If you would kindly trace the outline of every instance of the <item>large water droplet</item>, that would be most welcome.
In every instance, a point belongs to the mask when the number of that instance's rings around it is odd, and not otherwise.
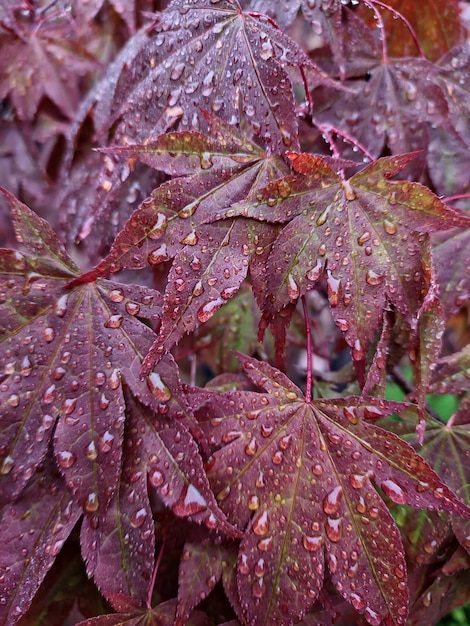
[[[297,300],[300,295],[300,290],[299,286],[294,279],[293,276],[289,273],[287,277],[287,285],[288,293],[290,300]]]
[[[87,496],[84,506],[85,510],[90,513],[95,512],[98,510],[99,506],[99,502],[98,495],[94,492],[90,492]]]
[[[265,595],[266,591],[266,586],[263,580],[263,578],[256,579],[252,586],[252,592],[254,597],[257,598],[261,598]]]
[[[207,502],[198,489],[191,484],[184,487],[181,495],[177,502],[172,506],[172,510],[178,517],[184,517],[195,514],[204,510],[207,508]]]
[[[310,281],[315,282],[318,280],[322,272],[323,266],[321,261],[317,260],[314,266],[307,271],[306,276]]]
[[[302,544],[305,549],[310,552],[313,552],[319,549],[323,544],[323,536],[312,536],[302,535]]]
[[[63,294],[54,304],[54,310],[55,314],[59,317],[64,317],[67,311],[68,294]]]
[[[59,465],[63,468],[69,468],[75,464],[77,457],[75,453],[71,451],[63,450],[65,451],[59,451],[57,455],[57,460]]]
[[[383,282],[384,278],[384,275],[378,274],[374,271],[370,269],[369,269],[366,274],[366,282],[370,285],[374,286],[378,285]]]
[[[147,378],[147,383],[148,387],[152,394],[156,397],[158,401],[163,402],[168,401],[172,396],[171,392],[167,386],[163,382],[160,376],[157,372],[151,372]]]
[[[392,235],[396,234],[397,230],[397,225],[391,219],[387,218],[385,218],[383,223],[384,229],[388,234]]]
[[[333,308],[337,306],[339,302],[341,286],[341,280],[337,279],[332,275],[331,270],[327,270],[327,289],[329,302],[331,307]]]
[[[359,611],[363,609],[365,605],[365,601],[363,597],[358,594],[354,592],[352,592],[350,596],[351,602],[355,609]]]
[[[8,475],[11,471],[14,465],[14,460],[11,456],[7,455],[4,459],[0,468],[0,474],[3,475]]]
[[[326,521],[325,526],[326,533],[330,541],[335,543],[341,540],[342,534],[342,522],[341,518],[337,519],[333,519],[328,517]]]
[[[116,390],[120,385],[120,372],[118,369],[114,369],[110,376],[108,380],[109,387],[114,390]]]
[[[326,514],[330,515],[334,514],[338,512],[341,506],[342,496],[342,489],[340,486],[336,486],[330,493],[326,495],[323,501],[323,509]]]
[[[206,303],[200,307],[197,313],[197,317],[200,322],[203,323],[207,322],[214,314],[225,302],[223,298],[217,298]]]
[[[133,528],[138,528],[142,526],[147,516],[147,512],[145,508],[142,507],[133,513],[130,519],[130,523]]]
[[[389,478],[381,483],[381,488],[388,497],[394,502],[398,504],[405,504],[409,501],[405,490],[394,481]]]
[[[269,530],[269,520],[267,512],[263,511],[253,522],[253,532],[260,536],[266,535]]]

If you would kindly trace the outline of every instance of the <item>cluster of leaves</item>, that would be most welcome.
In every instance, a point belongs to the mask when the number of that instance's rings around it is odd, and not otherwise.
[[[470,355],[468,325],[470,301],[470,55],[461,2],[447,0],[399,0],[294,0],[172,0],[167,6],[147,0],[0,1],[0,182],[3,186],[0,273],[0,624],[144,625],[429,625],[470,600]],[[433,407],[433,397],[452,393],[458,406],[449,420]],[[307,354],[306,384],[295,361]],[[390,400],[391,379],[404,393]]]

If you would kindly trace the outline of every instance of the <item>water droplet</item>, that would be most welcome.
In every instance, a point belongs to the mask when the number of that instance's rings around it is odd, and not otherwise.
[[[117,288],[109,291],[109,296],[111,300],[112,301],[118,303],[123,301],[124,299],[124,293],[122,289]]]
[[[338,512],[341,506],[342,496],[342,489],[340,486],[336,486],[323,500],[323,509],[326,514],[330,515],[334,514]]]
[[[65,294],[58,298],[57,300],[54,304],[54,310],[55,314],[59,317],[64,317],[67,311],[68,295],[69,294]]]
[[[167,386],[163,382],[160,376],[157,372],[151,372],[147,378],[147,383],[148,387],[152,394],[156,397],[158,401],[163,402],[170,400],[172,396],[171,392]]]
[[[10,456],[6,456],[4,459],[0,468],[0,474],[3,475],[8,475],[11,471],[14,465],[14,459]]]
[[[365,356],[364,349],[363,351],[362,345],[359,339],[356,339],[352,347],[351,354],[353,360],[358,361],[363,360]]]
[[[98,495],[94,492],[90,492],[92,493],[89,493],[86,499],[84,506],[85,510],[90,513],[95,512],[98,510],[99,506],[99,502]]]
[[[239,556],[238,565],[238,569],[240,573],[245,575],[249,573],[248,558],[247,554],[241,553]]]
[[[349,481],[352,487],[356,489],[362,488],[366,483],[368,479],[367,475],[354,474],[350,474],[349,479]]]
[[[123,320],[123,316],[119,314],[115,314],[117,315],[112,315],[109,319],[105,321],[104,326],[107,328],[119,328],[121,325]]]
[[[195,514],[204,510],[208,507],[207,502],[198,489],[191,484],[185,486],[178,500],[172,507],[172,511],[179,517],[184,517]]]
[[[200,322],[203,323],[207,322],[214,314],[225,302],[223,298],[217,298],[206,303],[200,307],[197,313],[197,317]]]
[[[317,226],[321,226],[325,224],[332,207],[331,203],[330,205],[329,205],[325,208],[319,216],[316,221]]]
[[[156,468],[152,468],[149,472],[149,480],[151,484],[155,487],[159,487],[163,484],[165,480],[165,476],[164,475],[161,471]]]
[[[194,297],[198,297],[199,296],[204,292],[204,288],[201,280],[198,280],[193,289],[192,294]]]
[[[86,446],[85,450],[85,454],[89,460],[94,460],[97,458],[98,454],[97,448],[95,443],[96,442],[92,441]]]
[[[302,535],[302,545],[307,551],[312,552],[318,550],[323,544],[323,536],[312,536]]]
[[[363,246],[365,243],[371,239],[371,233],[368,231],[366,231],[360,235],[357,239],[357,242],[359,246]]]
[[[350,324],[348,320],[343,318],[339,318],[335,320],[336,324],[341,331],[345,332],[350,329]]]
[[[308,270],[306,274],[306,276],[310,281],[315,282],[318,280],[322,272],[323,268],[322,262],[318,259],[313,267]]]
[[[56,386],[53,384],[46,389],[43,394],[42,399],[45,404],[50,404],[54,401],[56,393]]]
[[[147,260],[150,265],[157,265],[163,262],[168,260],[167,248],[167,244],[161,244],[159,247],[152,251],[148,255]]]
[[[275,465],[279,465],[282,464],[284,457],[283,452],[279,450],[275,452],[272,457],[272,461]]]
[[[337,519],[333,519],[328,517],[326,521],[325,526],[326,533],[330,541],[335,543],[341,540],[342,534],[342,523],[341,518]]]
[[[382,618],[373,610],[369,607],[365,607],[364,614],[368,622],[372,626],[379,626],[382,622]]]
[[[405,490],[401,487],[394,481],[389,478],[381,483],[380,487],[389,498],[394,502],[398,504],[405,504],[409,501]]]
[[[341,280],[334,278],[330,270],[327,270],[327,289],[329,302],[331,307],[333,308],[337,306],[339,302],[341,286]]]
[[[227,300],[233,297],[238,290],[240,288],[236,287],[227,287],[222,290],[222,291],[220,295],[225,300]]]
[[[145,508],[142,507],[133,513],[130,519],[130,523],[133,528],[138,528],[142,526],[147,516],[147,512]]]
[[[184,72],[185,68],[185,64],[183,63],[177,63],[173,68],[171,73],[170,75],[170,79],[174,81],[180,79]]]
[[[114,369],[110,376],[108,380],[109,387],[114,390],[118,389],[120,385],[120,372],[118,369]]]
[[[260,56],[263,60],[267,60],[273,57],[274,55],[274,50],[271,42],[268,38],[262,42],[261,47]]]
[[[20,398],[18,394],[12,394],[8,397],[7,402],[11,407],[15,408],[19,406],[20,402]]]
[[[264,583],[263,578],[259,578],[253,583],[252,588],[252,592],[254,597],[257,598],[261,598],[265,595],[266,591],[266,587]]]
[[[218,523],[213,513],[210,513],[206,519],[204,520],[206,527],[212,530],[214,530],[218,527]]]
[[[112,448],[114,441],[114,435],[112,435],[109,431],[105,431],[103,435],[99,437],[98,446],[101,451],[105,453],[109,452]]]
[[[69,415],[74,412],[75,409],[77,404],[77,398],[74,398],[70,399],[65,399],[62,406],[62,409],[65,415]]]
[[[363,609],[365,605],[365,601],[363,597],[358,594],[354,592],[352,592],[350,596],[351,602],[351,603],[355,609],[359,611]]]
[[[258,446],[257,442],[255,438],[253,438],[246,444],[245,449],[245,453],[249,456],[253,456],[256,452],[258,448]]]
[[[295,281],[292,275],[289,273],[287,277],[287,285],[288,293],[290,300],[296,300],[300,295],[300,289],[298,285]]]
[[[384,275],[377,274],[376,272],[370,269],[369,269],[366,274],[366,281],[368,284],[373,286],[378,285],[383,282],[384,278]]]
[[[269,530],[269,519],[266,511],[264,511],[253,521],[253,532],[260,536],[266,535]]]
[[[383,224],[385,230],[388,234],[392,235],[396,234],[397,230],[397,226],[396,225],[393,221],[388,218],[385,218]]]
[[[57,453],[57,459],[58,463],[61,467],[65,469],[69,468],[73,466],[77,459],[77,457],[75,453],[71,451],[64,450]]]
[[[55,337],[55,332],[53,328],[51,327],[46,327],[43,331],[43,337],[45,341],[49,343],[53,341]]]

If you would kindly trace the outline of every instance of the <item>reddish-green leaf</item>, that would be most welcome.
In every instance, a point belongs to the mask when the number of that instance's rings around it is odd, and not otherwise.
[[[398,529],[373,485],[379,486],[386,495],[398,503],[466,515],[470,512],[441,481],[428,465],[406,444],[397,437],[371,424],[370,420],[397,410],[400,405],[379,400],[350,398],[306,402],[298,388],[276,369],[247,357],[242,357],[245,371],[252,382],[264,388],[267,393],[245,392],[228,392],[209,400],[198,412],[216,449],[208,463],[210,480],[219,502],[228,517],[241,528],[247,526],[246,535],[241,541],[238,568],[238,588],[246,622],[252,624],[285,624],[287,620],[299,619],[313,603],[323,585],[326,561],[334,584],[344,597],[372,624],[378,624],[388,615],[395,619],[406,614],[408,599],[405,561]]]
[[[5,626],[13,626],[27,610],[34,595],[80,516],[81,509],[73,499],[57,469],[49,459],[33,473],[25,489],[15,503],[4,508],[4,512],[0,529],[0,538],[3,545],[0,556],[0,573],[3,600],[0,604],[0,625]]]
[[[421,258],[427,249],[429,231],[450,228],[453,224],[469,222],[465,214],[448,208],[424,186],[408,182],[391,182],[387,179],[398,173],[411,159],[412,155],[383,158],[368,166],[348,180],[343,180],[323,158],[305,154],[291,154],[294,168],[302,175],[279,180],[258,193],[255,200],[243,203],[231,212],[274,222],[288,222],[273,245],[267,264],[268,286],[265,311],[272,316],[289,303],[313,287],[326,267],[329,300],[336,323],[344,332],[356,360],[363,360],[367,348],[380,326],[384,310],[389,303],[393,304],[413,329],[430,277],[423,267]]]

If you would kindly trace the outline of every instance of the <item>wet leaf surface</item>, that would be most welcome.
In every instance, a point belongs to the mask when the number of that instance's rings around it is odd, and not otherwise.
[[[467,510],[423,460],[405,443],[373,424],[372,420],[397,410],[399,405],[381,400],[350,398],[306,402],[298,388],[280,372],[252,358],[240,357],[248,377],[267,392],[227,392],[210,400],[197,412],[215,450],[208,463],[208,475],[219,504],[230,519],[247,532],[240,545],[237,580],[244,617],[249,624],[285,623],[286,619],[299,619],[312,605],[322,587],[326,566],[336,588],[372,624],[378,624],[389,614],[398,623],[405,623],[408,601],[405,560],[400,535],[385,505],[373,485],[394,502],[434,510],[445,510],[466,516]]]

